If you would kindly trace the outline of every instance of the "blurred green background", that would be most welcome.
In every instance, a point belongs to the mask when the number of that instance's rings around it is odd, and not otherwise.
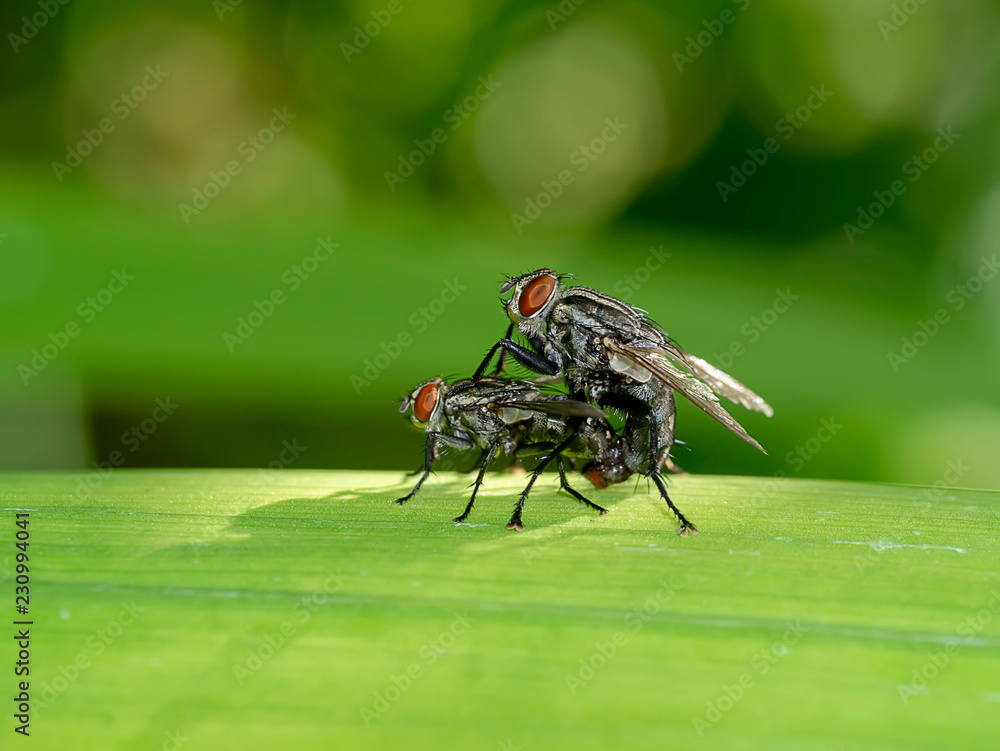
[[[468,375],[506,326],[496,298],[504,274],[550,266],[645,309],[687,349],[720,365],[772,402],[774,419],[733,411],[771,453],[757,453],[686,404],[680,408],[677,461],[691,471],[836,478],[1000,488],[999,283],[990,264],[1000,240],[1000,9],[995,1],[763,0],[648,2],[233,2],[111,3],[14,0],[0,10],[5,47],[0,53],[0,467],[7,469],[168,466],[415,467],[422,443],[396,412],[399,397],[429,375]]]

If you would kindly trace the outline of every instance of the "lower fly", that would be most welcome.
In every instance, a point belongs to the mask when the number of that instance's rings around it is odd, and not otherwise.
[[[607,511],[570,486],[566,473],[566,461],[578,459],[587,462],[582,472],[597,488],[625,480],[631,473],[622,460],[622,441],[599,408],[564,395],[542,393],[535,383],[502,378],[486,377],[478,380],[464,379],[449,384],[438,377],[423,382],[401,401],[400,413],[410,412],[410,421],[427,435],[421,476],[414,488],[396,502],[401,505],[414,497],[430,474],[442,446],[462,451],[481,450],[476,481],[465,510],[453,520],[460,524],[468,518],[489,466],[499,453],[519,457],[537,455],[543,457],[532,472],[507,525],[508,529],[523,530],[522,513],[527,498],[538,477],[554,460],[559,471],[560,488],[603,516]]]

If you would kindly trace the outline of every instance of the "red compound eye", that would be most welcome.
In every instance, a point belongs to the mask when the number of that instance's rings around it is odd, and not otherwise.
[[[531,317],[545,306],[554,291],[556,284],[556,279],[552,276],[546,274],[538,277],[525,286],[519,297],[518,306],[521,315],[525,317]]]
[[[434,410],[438,397],[438,390],[437,385],[433,383],[429,383],[422,387],[414,401],[414,416],[421,422],[427,422],[430,418]]]

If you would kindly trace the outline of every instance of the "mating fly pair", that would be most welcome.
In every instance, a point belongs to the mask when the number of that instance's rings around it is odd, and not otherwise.
[[[590,288],[564,285],[565,276],[550,269],[542,269],[510,279],[501,287],[501,296],[512,292],[504,307],[510,322],[506,335],[493,346],[469,383],[479,385],[498,350],[501,370],[505,354],[542,376],[563,377],[571,392],[570,400],[599,409],[609,409],[624,415],[624,430],[603,449],[592,454],[591,475],[599,487],[636,472],[652,479],[662,497],[679,520],[679,535],[698,532],[671,500],[661,473],[664,468],[674,469],[669,453],[675,439],[676,390],[720,423],[763,453],[763,449],[720,404],[717,394],[770,417],[774,410],[760,397],[727,374],[681,348],[642,311]],[[575,440],[580,415],[573,415],[568,437],[544,458],[541,469]],[[520,345],[510,337],[516,327],[530,346]],[[518,522],[528,486],[515,513]],[[501,384],[515,383],[501,379],[489,379]]]

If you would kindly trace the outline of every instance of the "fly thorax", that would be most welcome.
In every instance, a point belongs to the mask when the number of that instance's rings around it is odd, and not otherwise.
[[[495,440],[498,434],[506,431],[507,426],[484,406],[474,411],[467,412],[462,415],[461,421],[465,430],[474,437],[477,443],[483,442],[487,445]]]
[[[591,381],[589,377],[589,372],[574,364],[571,364],[566,367],[566,380],[572,391],[578,394],[590,394],[595,401],[599,396],[593,393]]]

